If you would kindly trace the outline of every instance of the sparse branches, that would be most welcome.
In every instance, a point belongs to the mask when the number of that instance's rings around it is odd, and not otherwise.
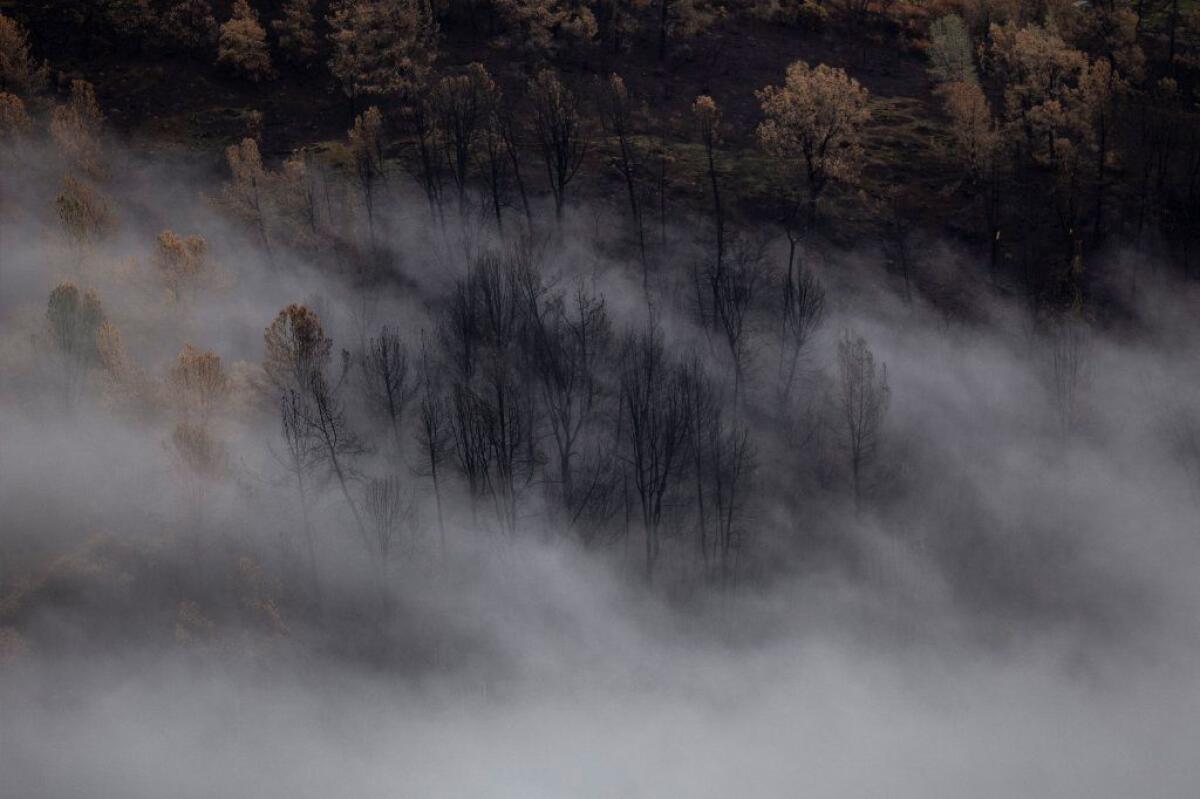
[[[368,340],[365,350],[359,359],[362,395],[370,411],[378,418],[385,420],[390,430],[392,439],[392,461],[398,466],[402,463],[403,443],[403,424],[406,410],[417,390],[410,373],[408,351],[398,331],[386,325],[381,328],[378,336]]]
[[[811,270],[801,268],[797,274],[788,269],[781,292],[782,302],[780,311],[781,325],[781,355],[780,362],[781,394],[785,404],[790,397],[799,364],[812,337],[824,319],[826,296],[824,288]]]
[[[373,256],[376,252],[375,220],[377,184],[386,178],[382,146],[383,116],[377,107],[373,106],[356,118],[354,126],[348,133],[348,150],[352,161],[354,178],[361,194],[367,215],[370,250]]]
[[[620,401],[627,451],[626,457],[632,469],[634,486],[638,495],[645,538],[645,567],[647,580],[652,580],[661,547],[660,533],[666,493],[676,479],[687,441],[687,421],[678,367],[668,358],[660,333],[654,328],[643,332],[627,334],[621,351]]]
[[[642,270],[643,292],[648,299],[649,281],[644,218],[645,214],[640,179],[642,160],[633,140],[633,104],[624,80],[614,72],[602,86],[601,119],[608,134],[616,138],[617,150],[616,166],[625,183],[631,215],[638,241]]]
[[[325,470],[327,476],[335,480],[346,503],[350,508],[360,540],[368,551],[372,551],[372,541],[361,512],[350,488],[350,482],[355,476],[353,468],[354,460],[367,451],[366,446],[350,427],[341,399],[322,373],[314,372],[310,374],[305,401],[302,408],[306,433],[313,439],[316,464]]]
[[[393,475],[383,478],[374,478],[368,481],[364,488],[364,506],[371,525],[370,547],[368,553],[375,563],[382,604],[386,613],[388,605],[387,584],[388,566],[392,558],[396,535],[401,525],[412,515],[412,504],[402,482],[398,476]]]
[[[739,409],[749,350],[747,340],[747,327],[749,318],[765,273],[763,262],[765,255],[765,241],[749,241],[739,237],[729,263],[711,277],[713,298],[716,322],[725,338],[734,367],[734,401],[735,412]]]
[[[285,452],[281,459],[290,476],[294,480],[300,509],[307,565],[317,604],[320,605],[320,584],[316,553],[315,538],[310,515],[310,497],[312,473],[319,461],[318,442],[309,432],[306,422],[306,402],[297,390],[289,388],[280,393],[280,407],[281,435],[284,443]]]
[[[1055,323],[1049,333],[1048,383],[1060,433],[1065,437],[1075,432],[1083,418],[1085,394],[1091,375],[1091,344],[1086,327],[1081,323],[1071,320],[1063,320]]]
[[[546,294],[537,283],[526,287],[528,308],[527,359],[539,385],[543,409],[555,446],[558,470],[557,478],[558,498],[568,526],[574,526],[584,512],[606,495],[605,477],[608,471],[602,458],[583,466],[583,446],[591,431],[599,422],[603,392],[602,371],[607,363],[611,346],[611,328],[604,300],[580,285],[568,302],[561,294]],[[578,478],[581,472],[590,474],[582,483]]]
[[[547,69],[538,73],[528,84],[528,91],[533,111],[535,130],[555,202],[556,220],[561,224],[568,186],[578,172],[589,146],[589,139],[580,105],[575,93],[565,87],[553,71]]]
[[[838,344],[838,404],[844,444],[848,456],[855,506],[860,507],[863,493],[862,485],[866,470],[873,462],[878,448],[882,426],[890,401],[890,391],[885,363],[877,370],[873,354],[864,338],[845,330]]]
[[[465,218],[467,180],[472,169],[477,142],[487,126],[496,90],[495,84],[482,64],[470,64],[463,75],[443,77],[436,85],[430,95],[429,102],[436,120],[437,129],[443,143],[441,148],[456,188],[460,218]],[[499,220],[498,201],[494,196]]]
[[[692,111],[706,155],[706,169],[711,191],[715,238],[715,257],[709,271],[709,279],[712,290],[712,307],[710,313],[705,314],[702,299],[700,311],[702,318],[715,322],[717,313],[715,288],[719,282],[723,280],[725,247],[725,219],[718,177],[716,154],[721,138],[720,126],[721,122],[721,111],[713,99],[705,94],[697,97],[692,106]]]
[[[440,479],[441,467],[455,440],[448,412],[440,392],[424,339],[422,340],[419,421],[417,440],[423,455],[424,466],[427,470],[433,485],[439,529],[439,542],[441,558],[444,564],[446,556],[446,536]]]

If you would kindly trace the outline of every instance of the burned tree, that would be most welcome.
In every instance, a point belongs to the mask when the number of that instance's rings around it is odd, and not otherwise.
[[[575,94],[563,84],[552,70],[542,70],[528,83],[528,92],[532,105],[535,130],[555,203],[556,220],[561,224],[568,186],[578,172],[588,148],[589,141],[580,104]]]
[[[838,408],[841,419],[843,443],[847,453],[852,485],[852,493],[856,507],[861,506],[863,477],[866,469],[873,463],[878,448],[882,425],[890,400],[890,391],[885,363],[877,370],[873,354],[864,338],[845,331],[838,343]]]
[[[687,424],[678,368],[667,355],[659,330],[651,329],[627,335],[621,352],[620,401],[624,425],[626,451],[625,456],[632,469],[634,486],[638,496],[645,539],[645,572],[647,580],[652,580],[661,547],[660,535],[665,495],[677,477],[687,439]]]

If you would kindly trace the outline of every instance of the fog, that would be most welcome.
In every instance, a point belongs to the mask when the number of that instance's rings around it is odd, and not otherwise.
[[[923,259],[929,280],[958,289],[966,310],[952,315],[918,294],[910,303],[871,242],[850,251],[814,245],[803,256],[828,290],[828,316],[803,357],[798,395],[786,404],[773,393],[774,329],[765,309],[753,327],[747,416],[758,454],[736,577],[716,582],[696,579],[682,510],[667,526],[663,565],[652,584],[642,578],[640,531],[585,546],[563,533],[535,488],[526,489],[518,535],[505,537],[470,511],[461,485],[448,489],[450,557],[437,556],[432,490],[413,462],[404,471],[418,510],[388,576],[388,618],[375,618],[371,570],[335,488],[326,487],[313,504],[324,606],[317,611],[291,577],[298,504],[281,468],[277,401],[259,389],[264,327],[291,301],[314,305],[337,349],[354,349],[382,323],[394,323],[414,349],[435,334],[436,303],[491,234],[438,233],[415,190],[394,175],[381,225],[390,267],[368,287],[279,236],[270,264],[251,234],[219,205],[222,179],[203,159],[112,149],[107,193],[120,224],[109,237],[76,258],[53,217],[64,164],[28,142],[4,163],[0,222],[0,795],[19,797],[621,796],[1192,797],[1200,783],[1200,528],[1200,380],[1196,289],[1131,253],[1111,251],[1101,259],[1130,313],[1126,319],[1047,323],[1014,298],[977,289],[986,278],[972,255],[947,242],[928,247]],[[228,474],[203,488],[202,518],[195,515],[171,440],[171,412],[114,398],[95,369],[79,401],[65,407],[44,339],[47,294],[64,278],[96,290],[138,370],[161,377],[185,342],[216,351],[231,373],[235,397],[215,425],[228,452]],[[639,273],[605,241],[620,224],[619,210],[580,208],[538,247],[543,272],[602,292],[617,331],[645,323]],[[861,333],[886,371],[892,397],[862,504],[851,500],[837,432],[837,345],[842,330]],[[670,258],[655,263],[655,315],[671,353],[701,349],[711,373],[730,368],[689,314],[686,273],[703,245],[703,220],[680,220]],[[128,259],[146,260],[160,229],[205,236],[221,278],[186,304],[169,304]],[[1080,361],[1065,408],[1056,346]]]

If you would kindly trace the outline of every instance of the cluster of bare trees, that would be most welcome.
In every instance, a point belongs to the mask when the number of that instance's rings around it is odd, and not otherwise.
[[[386,578],[387,561],[420,526],[437,533],[437,551],[445,558],[448,535],[461,531],[502,542],[529,535],[571,538],[588,547],[638,541],[647,580],[659,571],[668,540],[673,569],[727,582],[736,576],[754,521],[759,446],[752,417],[769,411],[747,399],[748,373],[722,366],[721,348],[690,349],[669,341],[654,321],[615,331],[605,300],[588,282],[546,277],[534,252],[518,247],[480,254],[433,307],[431,324],[421,332],[388,325],[337,359],[317,313],[304,305],[287,306],[265,332],[264,376],[278,400],[283,464],[297,492],[303,547],[314,575],[317,570],[310,507],[329,488],[346,510],[346,523]],[[849,495],[862,504],[866,472],[878,452],[889,395],[887,379],[863,338],[846,338],[839,348],[835,425],[844,444]],[[781,345],[782,378],[793,382],[800,350],[820,322],[822,298],[820,286],[806,273],[789,306],[746,301],[741,314],[773,316],[790,339]],[[414,516],[422,505],[437,515],[417,525]],[[772,292],[780,287],[763,275]],[[730,334],[735,347],[747,342]],[[776,413],[792,413],[786,402]]]

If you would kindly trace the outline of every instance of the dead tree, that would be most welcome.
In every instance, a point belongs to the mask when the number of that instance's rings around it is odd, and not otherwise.
[[[310,435],[305,412],[306,403],[297,391],[289,389],[281,393],[280,402],[281,436],[284,444],[284,451],[279,458],[295,485],[302,523],[302,532],[306,563],[314,595],[314,602],[319,609],[321,602],[320,578],[310,509],[313,473],[319,462],[319,453],[316,440]]]
[[[391,435],[393,465],[398,467],[402,461],[404,414],[416,391],[410,372],[408,351],[398,331],[386,325],[381,328],[379,335],[368,340],[365,350],[359,358],[362,396],[369,411],[387,424]]]
[[[349,485],[355,478],[354,461],[368,449],[349,426],[343,403],[337,393],[328,383],[324,375],[316,372],[310,380],[307,401],[303,409],[306,432],[313,439],[316,462],[322,470],[336,482],[345,501],[349,507],[361,542],[369,551],[372,545],[365,521]]]
[[[716,324],[724,336],[734,367],[734,390],[733,401],[736,415],[740,406],[745,371],[750,354],[747,335],[749,320],[764,274],[762,263],[764,255],[764,243],[738,239],[735,251],[725,266],[710,276]]]
[[[838,398],[845,446],[848,455],[855,506],[861,507],[863,474],[876,455],[883,421],[890,401],[890,391],[885,363],[877,370],[874,356],[864,338],[845,330],[838,344],[839,390]]]
[[[618,152],[615,164],[625,183],[632,220],[637,237],[642,271],[643,294],[649,297],[648,267],[641,182],[640,178],[641,160],[633,140],[633,104],[623,79],[615,73],[604,83],[602,93],[601,118],[607,132],[616,139]]]
[[[430,102],[442,145],[441,149],[456,190],[460,219],[465,218],[467,182],[473,167],[476,144],[487,122],[495,89],[494,83],[481,63],[470,64],[463,75],[443,77],[436,85],[430,95]]]
[[[568,186],[578,172],[588,148],[588,139],[579,102],[574,93],[562,84],[552,70],[542,70],[529,82],[528,92],[532,105],[535,130],[555,203],[556,221],[561,224]]]
[[[710,186],[713,209],[715,248],[713,263],[709,267],[709,280],[712,291],[712,307],[710,313],[705,314],[702,299],[700,310],[703,320],[714,321],[717,313],[716,304],[716,286],[723,280],[725,248],[725,218],[716,161],[717,148],[721,138],[720,132],[721,112],[714,100],[705,94],[696,98],[692,108],[706,156],[706,172]]]
[[[789,401],[799,364],[813,335],[819,328],[824,318],[826,297],[824,287],[810,270],[801,267],[798,272],[793,272],[790,264],[781,290],[779,376],[781,383],[781,397],[785,405]]]
[[[661,547],[660,536],[664,497],[676,478],[687,438],[687,426],[678,370],[668,357],[659,332],[652,329],[639,333],[631,333],[626,338],[621,357],[620,392],[628,461],[631,467],[634,486],[639,497],[645,540],[645,568],[647,581],[652,580]]]
[[[423,468],[427,469],[433,485],[439,531],[439,547],[443,566],[446,560],[446,535],[440,478],[442,465],[452,445],[453,436],[445,404],[438,390],[437,382],[424,340],[422,344],[422,363],[421,390],[417,439],[423,455]]]
[[[582,443],[599,423],[603,390],[602,371],[606,365],[611,345],[611,329],[604,300],[594,295],[581,285],[576,289],[569,308],[561,293],[545,297],[539,282],[526,286],[526,301],[528,305],[527,361],[539,387],[543,415],[554,443],[558,469],[558,498],[568,526],[574,527],[586,509],[605,492],[604,479],[608,471],[601,463],[591,463],[590,474],[582,484],[577,481],[577,462],[583,458]]]
[[[395,538],[400,527],[411,514],[412,507],[401,480],[398,476],[393,475],[385,478],[374,478],[365,483],[363,500],[366,513],[371,522],[370,546],[368,553],[376,567],[377,586],[382,612],[386,617],[390,607],[388,587],[389,567],[393,554]]]
[[[382,115],[377,107],[373,106],[356,118],[354,126],[348,133],[348,149],[352,162],[354,179],[361,195],[367,216],[370,251],[374,259],[377,255],[375,226],[378,184],[386,180],[385,165],[382,147]]]

